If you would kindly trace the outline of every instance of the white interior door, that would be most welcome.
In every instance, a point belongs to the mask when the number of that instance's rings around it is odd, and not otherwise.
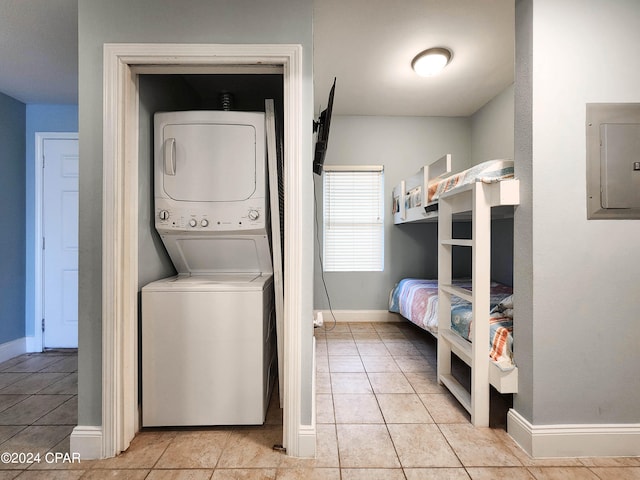
[[[78,188],[79,160],[77,139],[45,138],[43,146],[43,194],[42,217],[43,247],[43,347],[48,348],[77,348],[78,326]]]

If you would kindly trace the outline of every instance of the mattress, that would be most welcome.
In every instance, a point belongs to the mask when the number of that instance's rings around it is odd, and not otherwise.
[[[389,311],[398,313],[419,327],[437,335],[438,323],[438,295],[437,280],[407,278],[401,280],[390,293],[389,302]],[[512,351],[513,339],[512,288],[496,282],[490,282],[490,312],[488,312],[490,328],[490,357],[502,368],[506,370],[513,368]],[[458,297],[452,295],[451,328],[463,338],[472,342],[471,330],[472,314],[472,304]],[[453,285],[471,290],[472,284],[471,279],[453,280]]]
[[[478,181],[486,183],[492,183],[514,177],[514,164],[512,160],[490,160],[474,166],[466,170],[435,181],[429,184],[428,189],[428,193],[427,204],[434,202],[443,194],[455,188]]]

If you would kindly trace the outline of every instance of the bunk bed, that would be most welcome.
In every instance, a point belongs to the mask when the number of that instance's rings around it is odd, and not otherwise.
[[[425,329],[438,338],[438,381],[447,388],[470,414],[472,423],[477,426],[488,426],[490,384],[500,393],[517,393],[518,368],[510,360],[512,355],[507,347],[511,344],[512,315],[511,292],[507,290],[503,299],[495,297],[496,285],[490,280],[491,236],[491,216],[503,218],[513,212],[513,207],[519,203],[519,181],[513,178],[513,161],[497,160],[482,163],[457,174],[445,176],[448,171],[441,173],[443,163],[450,168],[450,156],[446,156],[433,163],[441,162],[434,168],[425,165],[417,174],[401,182],[393,191],[393,205],[394,223],[438,221],[438,266],[437,293],[432,281],[430,287],[436,300],[431,303],[431,311],[437,310],[437,322]],[[452,277],[452,247],[463,247],[472,249],[472,275],[469,281],[455,281]],[[471,368],[471,390],[467,391],[454,377],[451,370],[451,354],[455,354]],[[471,221],[472,234],[470,239],[454,238],[452,226],[454,220]],[[470,320],[462,330],[456,326],[456,309],[464,304]],[[390,310],[399,312],[400,292],[390,294]],[[423,181],[415,186],[415,179],[422,177]],[[491,324],[502,323],[492,330]],[[425,213],[418,212],[415,208],[421,208]],[[405,307],[405,313],[414,307]]]

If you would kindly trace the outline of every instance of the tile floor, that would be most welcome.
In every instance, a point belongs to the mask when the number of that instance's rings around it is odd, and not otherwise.
[[[128,451],[113,459],[75,463],[0,464],[0,479],[178,479],[200,480],[252,479],[303,480],[526,479],[555,480],[588,479],[640,480],[640,458],[578,458],[532,460],[499,428],[473,429],[466,413],[445,390],[438,386],[435,376],[435,342],[431,336],[406,323],[372,324],[339,324],[331,331],[317,330],[317,414],[318,454],[316,459],[293,459],[270,448],[281,441],[281,415],[276,394],[272,399],[266,423],[263,427],[247,427],[142,431],[133,441]],[[64,351],[17,357],[0,365],[0,452],[69,452],[68,436],[76,422],[77,394],[76,355]],[[493,422],[499,425],[505,409],[492,410]]]

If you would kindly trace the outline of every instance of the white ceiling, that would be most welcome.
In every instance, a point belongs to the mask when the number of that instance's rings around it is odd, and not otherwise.
[[[316,112],[324,108],[333,77],[337,77],[334,114],[365,115],[469,116],[513,81],[514,57],[514,0],[314,0],[314,71]],[[0,91],[25,103],[77,103],[77,0],[0,0]],[[451,63],[439,77],[419,78],[410,68],[410,62],[419,51],[435,46],[444,46],[454,51]]]

